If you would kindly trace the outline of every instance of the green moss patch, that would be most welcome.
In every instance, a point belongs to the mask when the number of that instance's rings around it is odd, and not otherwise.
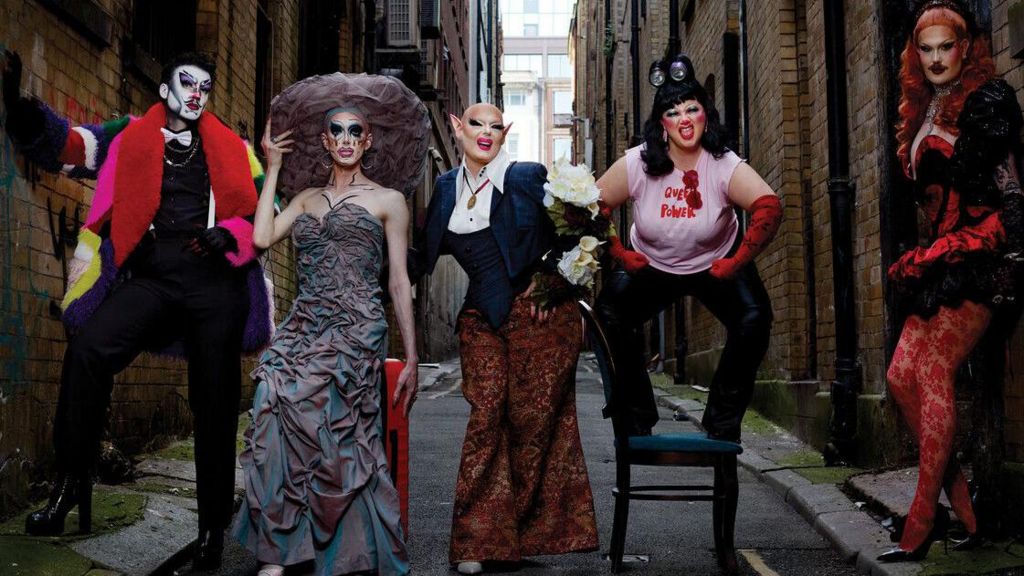
[[[195,488],[189,487],[178,487],[152,482],[137,482],[126,487],[141,492],[156,494],[177,496],[192,499],[196,499],[196,492]]]
[[[654,373],[650,374],[652,385],[657,388],[669,393],[678,398],[702,402],[706,402],[707,397],[707,393],[699,391],[688,385],[679,385],[674,383],[672,377],[664,373]]]
[[[117,492],[97,486],[93,492],[92,531],[89,535],[76,532],[79,520],[77,507],[68,514],[65,523],[65,534],[57,538],[38,538],[43,541],[70,541],[79,540],[114,531],[133,524],[143,517],[147,499],[146,495],[123,492]],[[0,525],[0,537],[9,536],[25,536],[25,517],[29,512],[43,507],[47,503],[41,500]]]
[[[776,425],[756,411],[751,409],[748,409],[742,422],[742,430],[744,434],[749,433],[765,435],[778,433],[781,429]]]
[[[823,466],[819,467],[795,468],[793,470],[814,484],[839,484],[843,483],[850,477],[857,474],[864,473],[864,469],[852,467],[840,467],[842,466],[830,467]]]
[[[245,443],[244,435],[248,428],[251,422],[251,419],[248,411],[247,411],[240,414],[236,437],[236,453],[239,454],[244,450],[245,446],[244,441]]]
[[[94,568],[91,560],[78,554],[54,540],[30,538],[21,536],[2,535],[0,539],[0,574],[7,576],[82,576]]]
[[[812,450],[802,450],[792,452],[778,459],[777,463],[783,466],[790,467],[820,467],[824,466],[824,458],[819,452]]]
[[[928,556],[922,563],[922,570],[919,576],[975,575],[1006,574],[1009,569],[1024,567],[1024,545],[1001,542],[967,552],[961,552],[945,554],[940,543],[933,544]]]
[[[186,440],[175,442],[153,454],[154,458],[173,460],[194,461],[194,441],[190,438]]]

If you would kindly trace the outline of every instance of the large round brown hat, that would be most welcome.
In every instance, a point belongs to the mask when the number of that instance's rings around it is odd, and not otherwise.
[[[313,76],[292,84],[272,100],[271,107],[272,132],[275,136],[291,128],[292,152],[284,155],[277,192],[289,199],[306,188],[327,186],[333,165],[321,141],[321,134],[325,131],[325,114],[334,109],[357,111],[369,124],[373,144],[362,159],[364,175],[378,184],[410,194],[422,180],[431,130],[427,109],[420,99],[398,79],[389,76],[337,73]]]

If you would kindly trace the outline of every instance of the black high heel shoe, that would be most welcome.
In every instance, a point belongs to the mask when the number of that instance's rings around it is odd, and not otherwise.
[[[967,537],[953,541],[952,551],[966,551],[975,549],[980,547],[985,543],[985,538],[981,535],[980,530],[973,533],[968,533]]]
[[[92,479],[89,474],[73,475],[67,474],[58,479],[51,493],[49,501],[46,507],[32,513],[26,517],[26,532],[31,535],[38,536],[58,536],[64,533],[66,515],[77,506],[79,513],[79,530],[82,534],[91,532]]]
[[[933,541],[942,540],[945,546],[947,544],[945,539],[951,520],[947,509],[941,505],[937,507],[932,529],[925,540],[914,550],[908,551],[898,547],[883,553],[876,558],[879,562],[887,563],[909,561],[920,561],[926,557]],[[904,524],[898,527],[901,539]],[[894,530],[894,538],[896,533]]]

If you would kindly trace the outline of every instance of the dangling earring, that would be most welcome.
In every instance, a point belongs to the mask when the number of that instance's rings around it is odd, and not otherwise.
[[[318,159],[319,164],[324,168],[327,169],[331,168],[333,162],[329,152],[325,150],[323,155],[321,155]]]
[[[667,130],[664,128],[663,127],[662,140],[665,143],[669,142],[668,141],[668,137]]]
[[[363,170],[367,170],[373,168],[374,164],[369,164],[368,166],[365,162],[369,154],[368,155],[369,150],[367,150],[360,162],[360,165]]]

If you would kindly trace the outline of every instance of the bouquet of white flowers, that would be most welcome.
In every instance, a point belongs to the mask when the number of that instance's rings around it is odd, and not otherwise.
[[[585,164],[573,165],[563,158],[557,161],[550,169],[545,190],[544,204],[548,214],[555,226],[556,238],[553,249],[545,255],[542,269],[534,275],[535,288],[531,294],[532,298],[543,307],[551,307],[567,300],[588,296],[593,285],[595,275],[600,269],[599,260],[604,242],[616,233],[607,213],[602,213],[598,204],[600,191],[589,168]]]

